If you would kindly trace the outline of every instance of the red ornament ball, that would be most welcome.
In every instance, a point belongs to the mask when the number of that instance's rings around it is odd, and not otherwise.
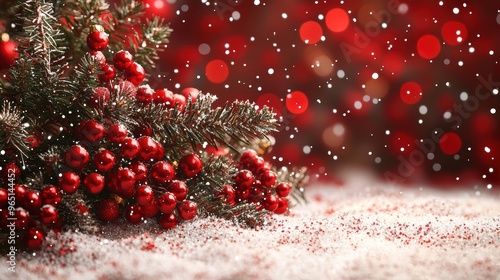
[[[131,159],[132,159],[136,156],[140,149],[140,147],[139,142],[135,139],[130,137],[126,137],[121,143],[121,155],[126,158]]]
[[[41,229],[35,228],[31,228],[26,232],[25,237],[26,247],[30,250],[37,250],[41,248],[43,244],[45,239],[45,235],[43,231]]]
[[[129,205],[125,210],[124,214],[125,218],[128,222],[132,224],[136,224],[140,223],[143,219],[142,211],[141,206],[137,205]]]
[[[138,158],[143,161],[150,161],[156,158],[158,151],[158,149],[159,143],[152,138],[148,136],[143,136],[136,140],[139,142],[140,149],[138,153]]]
[[[174,98],[173,103],[174,101],[174,107],[177,107],[177,110],[181,112],[183,112],[185,108],[187,103],[186,98],[182,95],[178,94],[174,94]]]
[[[105,138],[110,142],[115,144],[119,144],[121,142],[127,137],[128,131],[126,127],[122,124],[111,124],[105,132]]]
[[[68,171],[63,173],[59,179],[58,184],[59,189],[61,189],[64,193],[71,194],[75,192],[79,188],[80,184],[80,176],[73,172]]]
[[[31,190],[26,193],[24,198],[24,202],[22,206],[24,208],[30,213],[37,213],[42,205],[42,199],[38,192]]]
[[[115,166],[116,162],[116,158],[114,154],[110,151],[106,149],[99,149],[94,156],[93,161],[95,165],[97,170],[100,172],[105,172],[103,173],[110,171]]]
[[[262,199],[261,203],[264,207],[267,210],[272,212],[276,210],[278,208],[279,204],[278,199],[276,196],[269,194],[270,195],[265,195]]]
[[[196,102],[197,98],[200,93],[198,89],[191,87],[187,87],[189,88],[185,88],[181,91],[181,95],[183,95],[186,99],[187,100],[191,99],[191,102]]]
[[[142,213],[145,218],[151,218],[156,216],[159,212],[159,204],[157,199],[155,198],[152,199],[151,203],[141,207],[142,209]]]
[[[56,222],[58,218],[58,212],[56,208],[54,206],[50,205],[45,205],[40,209],[39,218],[42,223],[46,225],[48,225]]]
[[[139,84],[141,84],[145,77],[145,71],[143,67],[139,64],[135,62],[133,62],[125,71],[125,77],[128,81],[132,82],[135,86],[139,86]]]
[[[277,180],[277,175],[274,171],[268,170],[264,170],[260,176],[260,180],[263,186],[266,187],[270,188],[274,186]]]
[[[131,163],[129,167],[135,174],[135,179],[137,183],[143,184],[147,182],[148,172],[147,166],[143,163],[138,161],[134,161],[136,162]]]
[[[133,171],[128,168],[120,168],[113,174],[115,175],[111,175],[116,184],[116,186],[120,194],[128,198],[133,196],[135,189],[135,175]]]
[[[143,104],[148,104],[152,102],[155,94],[155,91],[148,85],[142,85],[137,89],[136,98],[137,101]]]
[[[256,151],[252,149],[248,150],[247,150],[241,154],[239,162],[242,167],[247,168],[248,168],[253,161],[258,157],[258,155]]]
[[[6,189],[2,188],[0,188],[0,208],[2,208],[6,206],[7,206],[8,198],[8,191]]]
[[[92,95],[89,100],[90,102],[90,106],[95,109],[102,108],[106,107],[109,103],[110,97],[110,92],[108,88],[104,87],[96,87],[94,90]]]
[[[203,167],[203,165],[202,161],[198,155],[194,154],[188,154],[190,155],[185,155],[180,159],[179,163],[179,167],[178,167],[183,174],[188,178],[191,178],[195,176],[199,173],[200,173]]]
[[[159,225],[164,229],[171,229],[176,227],[178,223],[177,218],[173,213],[162,213],[159,218]]]
[[[95,59],[98,63],[101,66],[105,64],[106,64],[106,59],[104,54],[100,51],[89,51],[89,53],[93,59]]]
[[[150,186],[146,185],[142,185],[137,188],[136,192],[135,197],[136,200],[138,205],[142,206],[150,204],[153,200],[155,198],[153,189]]]
[[[236,184],[236,187],[241,190],[245,190],[249,189],[252,185],[254,180],[254,177],[252,172],[248,170],[240,170],[235,176],[234,180]]]
[[[169,163],[165,161],[159,161],[157,162],[151,166],[150,171],[150,179],[155,183],[163,185],[170,181],[171,180],[175,177],[175,171],[172,165]]]
[[[27,193],[27,188],[23,185],[15,184],[14,187],[14,195],[16,204],[22,205],[25,201],[25,197]]]
[[[182,200],[186,199],[188,191],[187,184],[183,181],[177,180],[175,180],[171,182],[168,187],[168,190],[173,193],[178,201],[182,201]]]
[[[109,82],[115,78],[116,74],[116,70],[114,66],[106,63],[107,64],[101,65],[101,71],[104,72],[98,75],[99,80],[103,83],[105,83]]]
[[[18,209],[14,210],[14,216],[15,220],[14,221],[14,225],[15,229],[20,230],[25,230],[28,225],[30,219],[30,215],[29,214],[25,209],[21,208],[16,208]]]
[[[156,104],[162,104],[166,107],[164,108],[172,108],[174,103],[174,96],[173,92],[166,89],[158,89],[160,90],[156,90],[154,95],[153,98],[153,102]]]
[[[172,213],[176,208],[177,203],[178,201],[175,194],[171,192],[163,192],[158,199],[159,209],[162,213]]]
[[[87,37],[87,45],[91,51],[101,51],[107,48],[109,42],[109,38],[108,33],[104,32],[102,28],[95,28],[99,30],[97,30],[90,32]]]
[[[282,197],[279,197],[277,198],[278,202],[278,206],[274,211],[274,213],[278,214],[282,214],[286,213],[289,209],[288,201],[287,199]]]
[[[75,145],[68,148],[68,149],[65,154],[65,162],[68,167],[75,169],[81,169],[88,163],[89,159],[89,154],[87,150],[83,147],[79,145]]]
[[[178,207],[178,212],[180,217],[185,220],[190,220],[194,218],[197,214],[197,204],[193,201],[187,200],[185,200],[181,202]]]
[[[78,129],[77,134],[78,135],[80,140],[85,141],[87,141],[95,145],[96,144],[101,140],[103,139],[105,129],[103,125],[94,120],[85,120],[80,123],[77,128]]]
[[[99,202],[99,203],[97,207],[97,214],[98,218],[102,220],[107,222],[116,220],[119,217],[120,213],[120,207],[118,203],[113,199],[104,199]]]
[[[40,195],[42,199],[42,204],[47,204],[51,205],[56,206],[61,202],[62,196],[62,195],[58,188],[52,185],[47,185],[49,186],[44,187],[41,192]]]
[[[223,191],[218,192],[218,196],[220,196],[224,200],[226,204],[233,205],[235,204],[236,194],[234,189],[231,185],[227,184],[226,184],[222,190]]]
[[[9,182],[13,182],[19,179],[20,177],[21,171],[19,167],[14,163],[11,162],[4,165],[1,172],[2,178],[4,181],[4,183]]]
[[[114,65],[118,70],[123,71],[130,67],[134,61],[134,59],[131,53],[127,51],[123,50],[120,50],[114,55],[113,60]]]
[[[290,194],[291,190],[291,185],[285,182],[282,182],[278,184],[275,189],[276,189],[276,194],[280,197],[286,197]]]
[[[92,194],[96,194],[101,193],[105,186],[105,177],[98,173],[89,173],[85,178],[83,183],[87,190]]]

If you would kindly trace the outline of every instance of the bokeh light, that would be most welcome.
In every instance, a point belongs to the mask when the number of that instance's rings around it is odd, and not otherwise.
[[[467,27],[462,23],[461,22],[453,21],[448,21],[442,26],[441,30],[441,34],[443,38],[444,41],[448,44],[454,46],[459,44],[463,42],[467,39],[468,33]]]
[[[439,143],[440,147],[444,154],[451,155],[457,154],[460,150],[462,146],[462,142],[461,138],[457,133],[453,132],[447,132],[440,137]]]
[[[228,77],[229,75],[229,69],[226,63],[222,60],[218,59],[215,59],[206,64],[205,73],[208,80],[214,83],[221,83],[225,81]]]
[[[415,82],[411,81],[403,84],[400,88],[400,96],[403,102],[404,102],[408,104],[414,104],[418,102],[419,102],[422,97],[422,90],[419,84]]]
[[[301,40],[307,44],[314,44],[318,43],[323,35],[323,31],[321,26],[320,25],[320,24],[315,21],[308,21],[303,23],[300,27],[300,28],[299,32]]]
[[[441,50],[441,44],[439,40],[436,36],[428,34],[423,36],[418,39],[417,46],[417,50],[419,55],[423,58],[428,59],[432,59],[438,56]]]
[[[333,32],[341,32],[347,29],[347,28],[349,24],[349,17],[346,11],[340,8],[335,8],[333,9],[332,9],[326,14],[325,21],[327,28]]]
[[[294,91],[288,94],[287,93],[286,102],[286,106],[288,110],[289,111],[294,114],[301,114],[305,112],[307,110],[308,106],[308,100],[307,95],[300,91]]]

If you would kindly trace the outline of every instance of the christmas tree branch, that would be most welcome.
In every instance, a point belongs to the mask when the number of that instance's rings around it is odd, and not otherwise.
[[[145,111],[141,111],[142,117],[157,131],[161,133],[159,137],[162,141],[175,148],[177,142],[186,143],[190,143],[193,149],[196,149],[196,144],[206,142],[212,146],[217,147],[217,143],[223,143],[234,150],[238,149],[231,144],[231,139],[248,144],[250,138],[264,138],[270,132],[276,130],[277,123],[274,117],[274,113],[266,107],[258,110],[254,103],[246,101],[242,102],[236,101],[231,104],[227,103],[222,107],[212,108],[212,104],[216,100],[214,96],[207,94],[208,95],[199,96],[197,101],[192,103],[188,102],[183,112],[180,111],[175,108],[169,111],[150,110],[149,112]]]
[[[11,147],[16,149],[18,153],[25,157],[29,149],[27,145],[25,140],[28,136],[28,134],[24,127],[22,123],[23,118],[20,111],[16,108],[12,106],[10,102],[4,101],[1,108],[0,115],[0,150],[3,150],[7,147]]]

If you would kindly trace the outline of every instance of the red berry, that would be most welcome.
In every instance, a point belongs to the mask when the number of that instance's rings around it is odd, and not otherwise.
[[[134,60],[133,56],[129,52],[124,50],[120,50],[114,55],[113,60],[114,65],[117,69],[121,71],[125,70],[130,66],[131,66]]]
[[[129,167],[135,174],[135,179],[137,183],[139,183],[143,184],[147,182],[147,178],[148,174],[147,166],[144,163],[140,162],[132,162]]]
[[[269,170],[265,170],[261,173],[260,178],[260,180],[263,186],[266,187],[270,188],[274,186],[277,180],[277,174],[273,171]]]
[[[250,165],[258,156],[257,152],[254,150],[250,149],[248,150],[247,150],[241,154],[239,162],[241,166],[245,168],[249,168]]]
[[[291,190],[291,185],[285,182],[280,182],[276,187],[276,194],[280,197],[286,197],[290,194]]]
[[[137,89],[136,84],[135,86],[132,82],[125,80],[120,80],[118,84],[118,91],[121,96],[128,96],[134,98],[136,97],[136,93]]]
[[[276,210],[277,209],[279,204],[278,199],[277,197],[271,194],[267,195],[265,195],[262,199],[261,203],[264,207],[267,210],[272,212]]]
[[[170,213],[162,213],[159,218],[159,222],[160,226],[164,229],[171,229],[176,227],[177,223],[178,223],[177,218],[174,214]]]
[[[89,173],[85,178],[83,183],[87,190],[92,194],[97,194],[101,192],[104,188],[105,184],[105,177],[98,173]]]
[[[91,51],[101,51],[107,48],[109,41],[109,35],[102,30],[100,31],[94,31],[88,34],[87,39],[87,45]]]
[[[250,189],[240,190],[242,189],[236,189],[236,200],[239,201],[247,200],[250,196]]]
[[[203,165],[202,161],[198,155],[194,154],[190,154],[182,157],[179,162],[179,167],[178,167],[181,171],[187,178],[191,178],[195,176],[199,173],[200,173],[203,167]]]
[[[152,138],[148,136],[143,136],[138,139],[139,144],[140,148],[138,155],[138,158],[143,161],[150,161],[156,158],[158,151],[158,149],[159,143]]]
[[[190,220],[194,218],[197,214],[197,205],[195,202],[188,200],[183,200],[178,207],[178,212],[180,217],[185,220]]]
[[[2,208],[6,206],[8,201],[8,191],[6,189],[2,188],[0,188],[0,208]]]
[[[255,174],[260,174],[264,171],[269,169],[269,167],[266,163],[264,159],[262,157],[258,156],[249,164],[249,169]]]
[[[158,200],[155,198],[154,197],[150,204],[145,205],[141,207],[142,209],[142,213],[145,218],[150,218],[155,217],[158,213],[159,211],[159,207]]]
[[[136,139],[128,137],[126,137],[121,143],[121,152],[122,156],[129,159],[133,159],[137,154],[139,151],[140,147],[139,143]]]
[[[124,125],[120,124],[114,124],[110,126],[109,126],[105,133],[105,136],[108,141],[115,144],[119,144],[121,142],[127,137],[128,131],[126,127]]]
[[[144,123],[140,125],[142,126],[138,126],[134,129],[133,133],[135,137],[151,136],[153,133],[153,131],[150,125],[146,123]]]
[[[236,194],[234,189],[231,185],[227,184],[226,184],[220,193],[219,191],[218,194],[221,198],[223,198],[225,202],[225,203],[231,205],[235,204],[235,202]]]
[[[137,90],[136,97],[137,101],[144,104],[148,104],[152,102],[155,94],[155,91],[148,85],[142,85],[144,86],[140,86]]]
[[[278,202],[278,206],[274,211],[274,213],[278,214],[282,214],[286,213],[289,209],[288,203],[287,199],[282,197],[279,197],[277,198]]]
[[[114,168],[116,162],[116,158],[114,154],[110,151],[106,149],[99,149],[94,156],[93,160],[97,170],[100,172],[107,172]]]
[[[25,202],[25,198],[27,193],[27,190],[25,186],[23,185],[15,184],[14,187],[14,193],[15,201],[17,205],[21,205]]]
[[[74,145],[74,146],[69,147],[65,154],[65,162],[68,167],[75,169],[81,169],[88,163],[89,159],[89,154],[87,150],[81,146],[79,145]]]
[[[152,188],[150,186],[146,185],[142,185],[138,187],[136,191],[135,198],[137,202],[138,205],[142,206],[150,204],[154,198],[154,192]]]
[[[256,180],[255,179],[254,183],[250,189],[250,195],[248,199],[248,202],[251,203],[259,203],[262,199],[264,195],[263,189],[261,184],[260,181]],[[255,183],[258,182],[257,184]]]
[[[101,51],[89,51],[89,54],[97,61],[99,65],[102,65],[106,63],[106,59],[104,55]]]
[[[155,159],[160,161],[164,159],[164,150],[163,146],[159,143],[158,144],[156,157]]]
[[[163,192],[158,199],[159,209],[162,213],[171,213],[176,209],[177,201],[178,201],[174,193],[170,192]]]
[[[254,177],[251,171],[247,170],[240,170],[236,175],[234,179],[236,184],[236,186],[238,189],[245,190],[249,189],[252,185],[254,180]]]
[[[133,171],[127,168],[119,168],[114,174],[113,178],[115,181],[120,194],[121,194],[127,197],[127,198],[132,196],[135,189],[135,175]]]
[[[159,161],[157,162],[151,166],[150,171],[150,178],[154,183],[161,184],[165,184],[174,178],[175,174],[175,170],[171,164],[165,161]]]
[[[35,228],[31,228],[26,232],[25,237],[26,247],[30,250],[37,250],[41,248],[43,244],[45,239],[45,235],[41,229]]]
[[[103,125],[99,123],[94,120],[85,120],[87,121],[82,121],[79,126],[80,130],[80,134],[83,138],[80,140],[85,140],[95,144],[100,141],[104,137],[104,133],[105,129]]]
[[[57,206],[60,202],[62,198],[62,194],[60,192],[58,188],[52,185],[47,185],[49,186],[44,187],[41,192],[40,195],[42,199],[42,204],[49,204],[55,206]]]
[[[30,216],[28,212],[22,208],[16,208],[18,209],[14,210],[14,216],[15,220],[14,221],[14,225],[15,229],[20,230],[26,229],[26,226],[27,228],[29,222]]]
[[[156,90],[154,95],[153,98],[153,102],[156,104],[162,104],[166,107],[164,108],[172,108],[174,103],[174,93],[166,89],[158,89],[160,90]]]
[[[102,73],[98,75],[99,80],[103,83],[105,83],[109,82],[115,78],[116,74],[116,69],[112,65],[105,63],[107,64],[101,65],[101,69],[100,70],[104,73]]]
[[[137,224],[141,222],[143,219],[142,210],[141,206],[137,205],[129,205],[125,210],[124,216],[127,221],[133,224]]]
[[[58,186],[64,193],[71,194],[75,192],[78,188],[80,185],[80,178],[77,174],[73,172],[68,171],[61,174],[63,175],[59,178]]]
[[[128,81],[132,82],[135,86],[139,86],[139,84],[141,84],[145,77],[145,71],[143,67],[139,64],[135,62],[133,62],[125,71],[125,77]]]
[[[178,94],[174,94],[174,98],[173,103],[174,101],[174,107],[177,107],[177,110],[181,112],[183,112],[186,106],[187,100],[186,102],[186,97],[185,97],[182,95]]]
[[[29,213],[37,213],[42,205],[42,199],[38,192],[31,190],[25,194],[23,206],[22,207],[26,209]]]
[[[187,196],[188,190],[186,183],[183,181],[178,180],[174,180],[169,184],[168,189],[171,192],[175,195],[177,200],[180,201],[184,200]]]
[[[40,210],[39,216],[40,220],[43,224],[48,225],[54,223],[55,223],[58,218],[58,212],[54,206],[50,205],[44,205]]]
[[[197,98],[199,94],[200,93],[198,89],[191,87],[187,88],[186,88],[181,91],[181,95],[183,95],[186,99],[187,100],[191,99],[191,102],[196,102]]]
[[[110,92],[108,88],[104,87],[96,87],[93,92],[92,96],[89,99],[90,103],[89,104],[92,108],[96,108],[96,109],[105,107],[109,104],[110,96]]]
[[[1,172],[2,178],[6,184],[6,182],[13,182],[19,179],[21,172],[20,168],[14,163],[8,163],[4,165]]]
[[[118,203],[113,199],[104,199],[99,202],[99,203],[97,207],[97,217],[103,221],[107,221],[107,222],[116,220],[119,217],[120,213],[120,207]]]

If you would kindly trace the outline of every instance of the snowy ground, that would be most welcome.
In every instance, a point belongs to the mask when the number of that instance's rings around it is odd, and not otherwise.
[[[424,188],[393,188],[356,182],[356,186],[342,187],[310,186],[308,190],[309,204],[295,208],[291,216],[279,216],[267,226],[257,230],[243,229],[221,220],[197,219],[171,231],[160,233],[148,230],[149,227],[109,226],[105,236],[90,236],[72,233],[61,234],[49,241],[55,245],[43,249],[34,256],[19,256],[15,274],[2,268],[0,279],[249,279],[500,279],[500,195],[482,194],[478,197],[473,190],[445,192]]]

